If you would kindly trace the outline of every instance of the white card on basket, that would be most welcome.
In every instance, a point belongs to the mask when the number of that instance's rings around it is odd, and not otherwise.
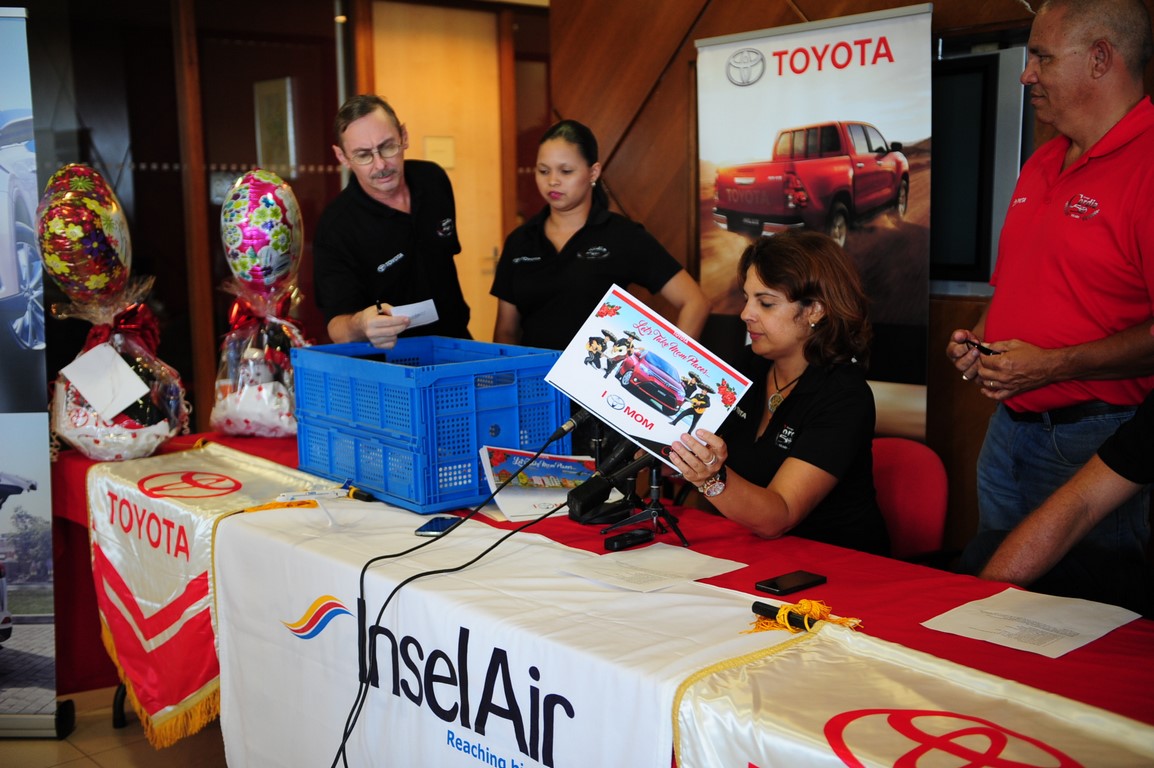
[[[110,344],[104,343],[94,347],[63,368],[61,372],[96,412],[106,420],[110,420],[135,402],[149,393],[149,387]]]

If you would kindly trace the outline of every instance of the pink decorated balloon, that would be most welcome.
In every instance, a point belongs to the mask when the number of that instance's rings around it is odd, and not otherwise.
[[[232,273],[243,286],[262,297],[273,298],[290,289],[295,278],[303,242],[303,228],[299,206],[290,186],[274,173],[259,168],[246,173],[232,185],[221,211],[221,235],[228,264]]]

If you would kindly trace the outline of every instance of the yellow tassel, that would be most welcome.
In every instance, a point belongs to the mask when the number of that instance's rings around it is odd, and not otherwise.
[[[862,620],[855,618],[830,618],[831,610],[825,603],[815,600],[802,599],[796,604],[782,604],[775,618],[760,616],[751,624],[751,629],[744,631],[743,634],[772,630],[784,629],[792,633],[804,631],[790,624],[789,619],[790,614],[801,617],[806,631],[812,632],[817,621],[825,621],[854,629],[862,625]]]

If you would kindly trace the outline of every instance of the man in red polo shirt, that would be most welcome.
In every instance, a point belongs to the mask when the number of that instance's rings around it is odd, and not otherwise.
[[[946,352],[966,380],[974,381],[983,394],[1002,403],[991,419],[978,464],[979,527],[963,558],[963,569],[977,572],[1005,534],[1070,478],[1133,413],[1154,386],[1154,340],[1148,330],[1154,310],[1154,104],[1144,95],[1143,72],[1152,55],[1150,16],[1142,0],[1047,0],[1038,11],[1030,34],[1028,63],[1021,77],[1039,121],[1054,127],[1059,135],[1039,148],[1025,164],[1006,216],[992,283],[996,290],[979,323],[971,330],[954,330]],[[1143,556],[1149,536],[1149,490],[1137,494],[1086,534],[1084,545],[1122,559]]]

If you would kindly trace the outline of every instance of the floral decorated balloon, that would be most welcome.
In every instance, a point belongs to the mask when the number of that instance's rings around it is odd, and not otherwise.
[[[98,303],[119,295],[127,285],[131,264],[131,246],[128,225],[121,204],[109,186],[97,171],[86,166],[72,165],[61,169],[52,176],[40,201],[37,213],[40,250],[45,271],[72,301],[82,304]]]
[[[45,187],[43,197],[68,192],[83,194],[107,206],[119,206],[116,196],[100,173],[87,165],[79,164],[68,164],[57,170],[49,179]]]
[[[232,273],[245,289],[263,298],[273,298],[291,288],[297,271],[303,242],[303,226],[299,206],[290,186],[274,173],[259,168],[246,173],[234,182],[221,209],[221,234],[227,261]]]

